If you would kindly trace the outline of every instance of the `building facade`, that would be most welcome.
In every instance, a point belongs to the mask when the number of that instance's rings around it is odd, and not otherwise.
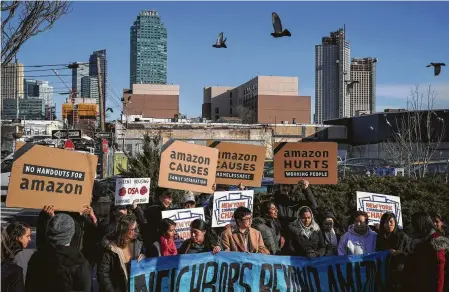
[[[203,90],[203,95],[202,117],[209,120],[218,121],[229,120],[229,118],[235,118],[239,120],[243,123],[251,124],[260,123],[302,123],[309,124],[311,119],[311,96],[299,96],[298,91],[298,77],[258,76],[241,85],[236,87],[205,87]]]
[[[19,113],[18,118],[24,120],[28,119],[29,120],[45,120],[46,114],[46,109],[44,100],[38,97],[29,97],[27,98],[19,99]],[[2,119],[13,119],[17,117],[17,103],[15,99],[4,99],[3,104]]]
[[[367,57],[369,58],[353,58],[351,61],[351,80],[360,82],[359,83],[355,83],[351,94],[351,116],[355,116],[359,113],[362,112],[371,114],[376,112],[376,68],[377,58]]]
[[[330,35],[322,38],[322,43],[315,46],[315,107],[314,122],[321,124],[325,120],[345,117],[349,117],[351,113],[350,103],[351,99],[346,90],[346,81],[350,81],[350,43],[345,38],[345,29],[340,29],[337,31],[331,32]]]
[[[162,21],[157,11],[141,11],[130,30],[130,88],[134,84],[167,84],[167,30]]]
[[[107,57],[106,50],[104,49],[102,50],[95,51],[90,55],[89,62],[89,76],[97,78],[97,87],[98,85],[98,80],[102,79],[101,80],[102,90],[104,102],[105,105],[106,103],[107,91]],[[99,76],[98,71],[97,60],[99,59],[100,64],[99,65],[101,72],[101,76]],[[98,88],[97,91],[98,93]]]
[[[98,81],[97,77],[87,76],[86,76],[81,79],[81,97],[84,98],[91,98],[95,99],[97,104],[99,104],[99,94]]]
[[[4,100],[8,99],[12,99],[23,98],[24,94],[24,69],[23,64],[16,62],[5,65],[1,64],[1,108],[3,112],[4,106]]]
[[[81,79],[84,77],[89,76],[89,64],[87,64],[79,63],[78,67],[74,68],[72,68],[72,91],[77,94],[75,94],[75,97],[81,97]]]
[[[38,98],[43,99],[46,106],[51,106],[53,103],[53,86],[49,85],[48,81],[37,80],[31,79],[24,79],[24,98]]]
[[[132,89],[125,89],[123,93],[123,112],[125,116],[130,115],[140,115],[145,118],[170,119],[175,118],[179,113],[179,85],[148,84],[133,84]]]

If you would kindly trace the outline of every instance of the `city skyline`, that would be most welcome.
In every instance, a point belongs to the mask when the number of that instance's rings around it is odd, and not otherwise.
[[[449,7],[448,3],[353,2],[349,3],[313,2],[259,2],[256,8],[252,2],[198,3],[179,3],[109,2],[109,14],[101,15],[92,12],[105,4],[100,2],[75,2],[72,13],[65,17],[50,31],[42,34],[26,43],[18,55],[20,62],[26,65],[64,63],[81,59],[96,48],[106,48],[108,52],[108,79],[107,106],[118,107],[110,99],[118,100],[123,89],[129,87],[129,29],[140,10],[156,10],[161,16],[168,33],[168,73],[167,84],[178,84],[180,88],[180,111],[190,116],[201,116],[202,93],[203,87],[220,85],[237,86],[244,80],[248,80],[258,75],[291,76],[300,78],[300,94],[312,96],[315,100],[314,47],[328,33],[346,25],[346,38],[351,42],[351,57],[377,57],[380,62],[377,69],[377,110],[384,108],[404,108],[406,98],[414,84],[420,83],[423,90],[431,83],[441,96],[435,107],[448,107],[449,93],[449,83],[447,79],[447,71],[443,70],[441,75],[435,78],[431,70],[424,67],[431,61],[447,61],[447,39],[440,37],[441,28],[449,24],[442,11]],[[283,23],[293,33],[291,38],[273,39],[271,35],[271,11],[276,11],[282,19]],[[221,30],[228,38],[228,49],[217,50],[210,47]],[[59,38],[66,39],[66,35],[71,38],[83,35],[88,41],[74,48],[64,41],[51,41]],[[99,29],[89,24],[95,20],[107,24],[107,32],[99,35]],[[38,57],[31,52],[37,46],[43,49]],[[366,9],[370,10],[372,16],[354,13]],[[212,9],[220,12],[220,16],[204,13]],[[76,26],[72,25],[81,15],[84,21]],[[55,96],[59,105],[65,96]],[[386,18],[381,22],[376,21],[378,15]],[[119,110],[115,109],[114,118],[118,118]],[[410,40],[416,39],[416,45],[410,45]],[[320,13],[319,19],[311,16]],[[299,10],[301,17],[294,16]]]

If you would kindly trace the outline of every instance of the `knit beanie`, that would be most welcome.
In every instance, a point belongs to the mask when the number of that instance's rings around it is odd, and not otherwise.
[[[70,244],[75,232],[75,225],[74,221],[71,216],[63,213],[58,213],[49,220],[47,227],[47,236],[50,243],[54,245],[60,245],[64,246],[65,245]]]

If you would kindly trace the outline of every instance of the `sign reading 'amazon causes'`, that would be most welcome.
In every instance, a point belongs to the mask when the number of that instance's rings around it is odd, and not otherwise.
[[[161,153],[161,160],[158,185],[161,187],[184,190],[189,190],[194,192],[213,193],[212,187],[215,182],[216,170],[218,155],[218,150],[209,147],[192,144],[179,141],[170,140],[162,146]]]
[[[6,203],[7,207],[15,207],[40,209],[47,205],[54,205],[57,210],[70,211],[81,211],[85,205],[90,205],[97,162],[97,156],[92,155],[85,153],[74,152],[27,143],[15,152],[8,192]]]
[[[306,180],[313,184],[337,184],[338,179],[337,172],[337,143],[329,142],[283,142],[279,143],[275,143],[274,156],[274,180],[275,184],[296,184],[301,180]]]
[[[254,145],[232,143],[210,140],[208,140],[208,146],[214,148],[219,149],[219,154],[217,167],[216,180],[216,184],[233,185],[238,185],[241,183],[246,186],[259,187],[261,186],[266,151],[266,147]]]
[[[149,202],[150,182],[150,178],[126,178],[122,179],[116,179],[115,201],[115,205],[126,205],[133,204],[135,201],[139,204],[144,204]]]

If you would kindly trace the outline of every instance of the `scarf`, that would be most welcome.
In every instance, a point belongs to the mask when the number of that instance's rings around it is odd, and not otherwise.
[[[161,236],[159,241],[161,249],[161,256],[168,256],[177,255],[177,249],[174,241],[171,237],[171,239],[166,239],[165,237]]]
[[[327,242],[333,246],[338,246],[338,242],[336,234],[334,229],[333,228],[329,231],[327,231],[325,232],[325,236],[326,242]]]

